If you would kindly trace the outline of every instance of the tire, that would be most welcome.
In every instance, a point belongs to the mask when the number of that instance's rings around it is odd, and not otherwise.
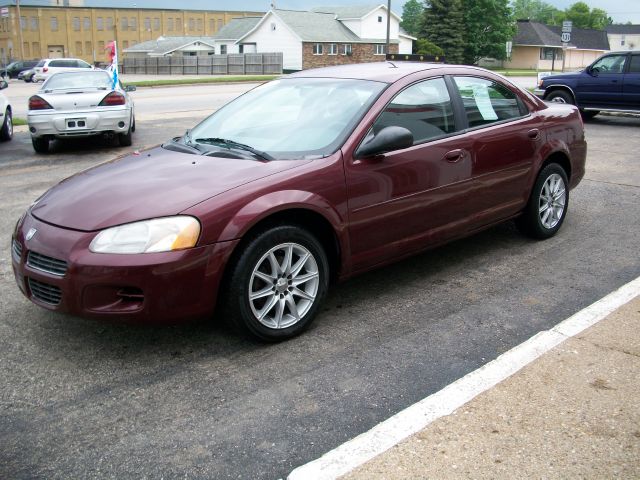
[[[258,234],[245,243],[243,249],[230,267],[228,282],[221,298],[225,302],[222,311],[226,321],[241,332],[264,341],[275,342],[291,338],[301,333],[309,326],[319,310],[328,290],[329,270],[327,256],[322,246],[314,236],[300,227],[288,225],[274,227]]]
[[[49,139],[45,137],[32,137],[32,144],[34,149],[36,153],[43,154],[48,153],[49,147]]]
[[[546,101],[554,102],[558,103],[575,104],[573,97],[571,94],[563,90],[554,90],[548,94],[545,98]]]
[[[123,147],[127,147],[132,145],[132,131],[131,127],[130,127],[127,133],[119,133],[118,136],[119,145]]]
[[[568,179],[565,170],[559,165],[553,162],[544,167],[539,174],[532,191],[527,205],[523,213],[515,222],[523,233],[537,239],[544,239],[549,238],[556,234],[565,219],[569,203]]]
[[[4,121],[0,130],[0,141],[8,141],[12,139],[13,135],[13,128],[12,115],[11,111],[8,107],[4,116]]]

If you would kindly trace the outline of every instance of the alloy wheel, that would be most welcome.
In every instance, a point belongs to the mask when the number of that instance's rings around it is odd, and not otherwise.
[[[561,220],[565,209],[566,199],[566,188],[562,178],[559,174],[555,173],[548,177],[544,183],[540,193],[539,202],[539,214],[541,223],[545,228],[550,229],[554,228]]]

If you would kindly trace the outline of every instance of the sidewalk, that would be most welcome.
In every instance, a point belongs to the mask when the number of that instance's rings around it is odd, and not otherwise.
[[[386,479],[497,478],[640,478],[640,297],[637,297],[592,327],[568,339],[493,388],[481,394],[448,416],[438,419],[416,434],[343,477],[352,480]]]

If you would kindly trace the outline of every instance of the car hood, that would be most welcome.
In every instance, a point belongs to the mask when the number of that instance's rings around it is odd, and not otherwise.
[[[159,147],[137,154],[128,155],[79,173],[64,180],[44,194],[31,209],[32,215],[44,222],[66,228],[83,231],[93,231],[140,220],[177,214],[200,202],[226,191],[276,173],[299,167],[309,161],[275,161],[265,162],[248,159],[235,159],[196,155],[176,152]]]
[[[582,74],[584,72],[582,71],[577,71],[575,72],[569,72],[560,74],[548,75],[550,76],[543,77],[543,81],[555,80],[570,79],[575,78]]]

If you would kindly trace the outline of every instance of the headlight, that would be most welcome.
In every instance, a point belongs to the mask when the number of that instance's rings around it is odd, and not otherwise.
[[[89,247],[90,251],[97,253],[135,254],[143,253],[164,252],[195,247],[200,234],[200,224],[195,218],[188,216],[174,216],[137,222],[110,228],[101,232],[94,238]]]

